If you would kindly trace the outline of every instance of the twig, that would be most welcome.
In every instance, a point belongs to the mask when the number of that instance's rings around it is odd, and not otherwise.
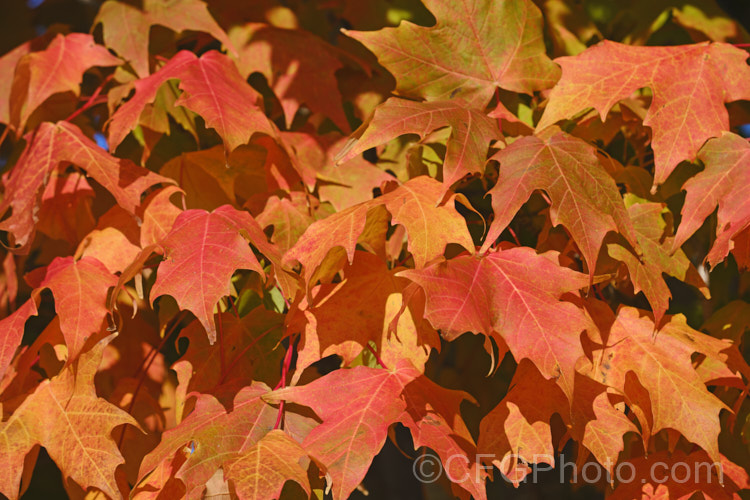
[[[293,350],[298,334],[293,337],[290,337],[289,345],[283,362],[282,369],[281,379],[274,389],[275,390],[285,387],[286,383],[286,378],[290,367]],[[282,418],[284,409],[285,401],[281,400],[274,429],[275,430],[280,428]]]
[[[381,359],[378,354],[370,344],[368,342],[367,347],[375,358],[379,365],[384,369],[388,370],[388,368],[385,364]]]
[[[108,75],[96,89],[83,106],[76,110],[69,116],[63,121],[69,122],[94,105],[97,104],[96,100],[99,96],[102,91],[104,86],[112,79],[114,74]]]

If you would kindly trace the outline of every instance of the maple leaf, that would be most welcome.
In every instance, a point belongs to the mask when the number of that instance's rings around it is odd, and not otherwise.
[[[488,254],[484,257],[462,256],[421,269],[406,270],[397,274],[411,280],[424,289],[426,297],[425,316],[436,329],[440,330],[447,340],[451,340],[468,331],[496,337],[498,344],[507,346],[518,361],[527,358],[534,362],[545,377],[556,379],[568,397],[572,399],[575,364],[583,352],[579,337],[589,326],[582,312],[574,304],[558,300],[563,294],[585,287],[588,283],[587,276],[557,265],[554,251],[539,256],[530,248],[515,248]]]
[[[140,244],[141,248],[145,248],[164,239],[171,229],[177,217],[183,211],[170,202],[171,196],[181,191],[177,186],[169,186],[165,188],[154,192],[147,196],[144,200],[138,211],[138,215],[142,221],[140,229]]]
[[[372,460],[384,443],[388,427],[397,420],[406,407],[405,403],[398,398],[404,388],[397,374],[385,370],[362,367],[356,367],[350,370],[337,370],[307,385],[280,389],[265,398],[271,402],[281,400],[301,404],[312,408],[323,421],[321,425],[316,426],[304,440],[302,446],[312,458],[324,465],[327,474],[331,477],[333,499],[346,499],[362,480]]]
[[[546,57],[542,31],[541,11],[529,0],[515,1],[508,0],[450,3],[428,0],[424,4],[434,15],[438,23],[427,29],[404,20],[398,28],[387,28],[374,32],[342,31],[347,35],[361,42],[376,54],[380,63],[397,78],[397,94],[406,97],[439,100],[457,99],[476,109],[481,109],[488,103],[498,87],[517,92],[529,93],[551,87],[559,78],[559,69]],[[496,26],[504,26],[500,37]]]
[[[536,189],[545,189],[551,200],[550,217],[553,225],[562,224],[568,229],[581,250],[588,266],[589,275],[593,276],[596,268],[597,257],[605,235],[610,231],[621,232],[634,248],[639,249],[638,240],[614,180],[605,171],[598,158],[595,148],[584,141],[563,133],[555,133],[545,139],[535,136],[522,137],[492,157],[500,163],[499,181],[490,191],[495,218],[490,227],[481,251],[486,251],[508,225],[518,210]]]
[[[590,451],[599,463],[606,467],[609,473],[613,475],[620,454],[625,448],[624,435],[628,432],[638,432],[637,427],[624,412],[613,406],[613,400],[618,401],[618,395],[612,390],[590,378],[577,372],[575,380],[574,400],[571,409],[569,427],[572,437],[578,441]]]
[[[166,162],[160,170],[161,174],[171,178],[178,182],[185,193],[185,206],[190,209],[198,208],[210,211],[222,205],[236,204],[235,186],[242,171],[237,165],[236,152],[227,158],[223,147],[219,145],[206,150],[187,152]]]
[[[274,230],[270,240],[283,252],[288,251],[315,219],[311,213],[308,197],[298,192],[291,192],[289,198],[270,197],[262,212],[256,219],[261,226],[265,228],[272,226]]]
[[[80,92],[80,85],[84,72],[95,66],[112,66],[119,65],[121,61],[108,52],[106,47],[96,44],[91,34],[73,33],[66,36],[58,34],[45,50],[28,54],[22,57],[16,66],[10,96],[10,125],[21,134],[29,117],[45,100],[54,94],[68,91],[78,96]]]
[[[341,165],[336,165],[335,158],[345,145],[346,139],[340,139],[329,146],[323,159],[317,177],[317,186],[321,201],[328,201],[338,211],[368,200],[372,197],[372,193],[375,188],[380,188],[383,183],[394,180],[393,176],[374,165],[360,156],[352,159]],[[285,134],[286,139],[289,134]]]
[[[111,274],[120,273],[124,271],[137,257],[141,250],[138,246],[129,241],[126,235],[114,227],[107,227],[101,230],[94,230],[87,235],[81,242],[76,252],[81,258],[90,257],[102,263]]]
[[[293,150],[298,163],[305,165],[307,174],[314,172],[315,178],[313,182],[317,187],[320,202],[328,201],[338,212],[362,202],[369,201],[373,196],[373,189],[380,188],[383,183],[394,180],[393,176],[361,157],[356,157],[342,165],[336,165],[335,159],[349,140],[336,133],[330,133],[319,136],[304,132],[281,132],[280,136],[289,149]],[[311,204],[315,201],[309,196]]]
[[[426,447],[436,452],[441,460],[447,476],[476,499],[486,499],[485,487],[486,471],[478,462],[478,449],[461,415],[460,406],[464,400],[477,403],[470,395],[462,391],[449,390],[426,377],[418,370],[414,378],[405,384],[401,396],[406,404],[406,409],[399,420],[411,433],[415,449]],[[455,496],[466,496],[463,491]]]
[[[93,384],[93,379],[101,360],[104,344],[100,342],[95,348],[79,357],[77,362],[52,379],[43,381],[0,427],[0,433],[3,437],[0,449],[0,462],[3,472],[0,476],[0,491],[9,498],[17,498],[24,462],[23,457],[36,445],[44,446],[65,477],[69,477],[83,488],[95,487],[114,499],[121,495],[115,480],[115,469],[124,461],[111,434],[112,430],[119,425],[128,424],[139,427],[131,416],[105,400],[97,397]]]
[[[378,369],[361,366],[350,369],[337,370],[306,385],[283,388],[264,396],[269,403],[283,400],[309,406],[324,422],[312,429],[302,442],[302,448],[315,460],[323,466],[331,481],[333,499],[347,498],[363,478],[373,458],[383,445],[390,425],[401,420],[413,430],[426,432],[416,434],[421,445],[434,446],[443,452],[462,450],[456,442],[449,446],[444,441],[450,434],[443,429],[434,431],[432,435],[427,431],[428,425],[436,423],[441,427],[454,420],[458,405],[468,395],[457,391],[450,391],[424,380],[422,374],[407,361],[401,360],[390,370]],[[426,408],[428,404],[438,415],[431,419]],[[480,498],[484,498],[484,490],[474,488],[473,492]],[[467,431],[463,434],[471,439]]]
[[[310,487],[306,472],[298,463],[299,459],[307,456],[306,452],[285,432],[278,430],[272,430],[262,438],[252,447],[240,456],[225,465],[227,479],[233,482],[239,498],[243,499],[278,498],[284,485],[287,480],[294,480],[311,496]]]
[[[188,210],[180,213],[170,231],[161,243],[166,250],[166,261],[160,264],[156,281],[151,290],[151,301],[162,295],[172,295],[180,307],[194,313],[206,330],[210,343],[214,343],[216,339],[216,329],[213,317],[215,305],[221,297],[230,294],[230,278],[237,269],[247,269],[265,275],[262,267],[248,244],[246,237],[260,250],[273,256],[275,248],[266,242],[266,237],[258,223],[249,214],[225,205],[210,213],[202,210]]]
[[[275,135],[275,128],[268,120],[260,107],[260,96],[240,75],[234,63],[227,57],[216,51],[209,51],[185,67],[180,75],[180,89],[184,91],[175,104],[184,106],[203,117],[208,127],[215,129],[224,140],[227,150],[232,151],[237,147],[248,142],[253,133],[258,132]]]
[[[122,57],[128,61],[139,77],[143,78],[149,75],[149,33],[151,26],[158,25],[166,27],[176,32],[189,30],[206,32],[234,51],[232,44],[226,34],[211,16],[205,3],[198,0],[145,0],[141,9],[120,1],[108,0],[102,4],[96,17],[93,22],[94,27],[101,23],[104,43]]]
[[[200,115],[204,118],[208,127],[215,129],[224,140],[228,152],[249,141],[253,133],[260,132],[275,136],[276,130],[263,113],[260,106],[260,96],[240,75],[232,60],[217,51],[208,51],[199,58],[189,51],[180,51],[154,74],[135,82],[136,93],[112,115],[109,132],[110,147],[114,149],[136,125],[146,104],[153,102],[160,86],[170,79],[175,78],[180,80],[179,87],[183,92],[176,102],[175,106],[183,106]]]
[[[343,247],[351,264],[353,260],[355,247],[358,240],[365,230],[371,211],[382,205],[390,212],[392,224],[402,224],[406,229],[409,241],[408,246],[417,267],[422,267],[429,261],[443,254],[447,243],[456,243],[467,249],[473,249],[473,244],[464,220],[450,204],[453,196],[442,206],[435,206],[441,199],[444,188],[441,183],[424,175],[410,180],[396,189],[378,198],[349,208],[310,225],[294,246],[284,256],[284,262],[289,263],[299,261],[305,270],[306,277],[312,275],[332,248]]]
[[[473,242],[468,232],[465,221],[452,206],[455,197],[450,197],[440,206],[434,206],[445,194],[440,184],[427,176],[420,176],[404,184],[395,190],[376,199],[382,203],[391,215],[391,224],[403,224],[408,236],[408,250],[412,255],[416,267],[423,267],[431,260],[441,255],[449,243],[455,243],[472,252]]]
[[[232,408],[229,412],[220,404],[216,398],[208,394],[197,394],[194,411],[176,427],[165,432],[158,446],[144,458],[140,468],[139,483],[143,482],[155,470],[164,464],[179,464],[176,470],[162,478],[166,480],[172,475],[185,484],[188,499],[201,498],[206,483],[222,464],[247,452],[274,427],[277,410],[263,401],[260,397],[271,390],[264,384],[257,382],[244,388],[235,396]],[[158,484],[160,489],[165,484]]]
[[[721,352],[728,348],[729,344],[696,331],[687,326],[683,317],[676,316],[660,328],[654,339],[655,326],[652,320],[634,308],[621,307],[606,339],[606,344],[595,351],[590,376],[599,382],[619,390],[627,395],[626,374],[632,370],[648,394],[652,415],[651,435],[665,428],[675,429],[692,442],[704,449],[713,460],[719,461],[718,436],[720,431],[719,412],[727,406],[708,390],[696,371],[690,357],[697,352],[715,358],[722,363],[727,363]]]
[[[312,111],[321,113],[327,116],[343,131],[347,132],[350,128],[343,109],[341,96],[335,74],[343,66],[339,58],[348,54],[327,43],[320,38],[306,31],[281,28],[259,23],[250,23],[230,30],[230,37],[238,48],[237,66],[244,78],[254,72],[259,72],[265,76],[269,85],[279,99],[285,118],[285,124],[289,129],[300,106],[305,105]]]
[[[0,381],[5,374],[23,338],[25,322],[31,317],[38,314],[37,307],[38,297],[32,296],[20,307],[7,317],[0,320],[0,331],[5,332],[0,345]]]
[[[0,223],[0,228],[13,234],[16,242],[23,250],[32,239],[35,223],[34,219],[38,204],[38,193],[53,170],[62,162],[69,162],[80,167],[113,195],[119,205],[132,214],[140,204],[142,192],[156,184],[171,182],[165,178],[136,165],[128,160],[113,157],[88,138],[75,126],[66,122],[50,123],[45,121],[34,131],[26,135],[27,145],[11,173],[10,178],[4,178],[5,196],[0,204],[0,214],[12,208],[12,215]]]
[[[58,375],[64,367],[65,362],[61,360],[65,355],[64,339],[59,326],[59,317],[55,317],[44,329],[34,342],[29,346],[22,346],[17,350],[17,354],[5,372],[4,377],[0,385],[4,400],[4,410],[6,414],[11,414],[31,392],[33,392],[44,379]],[[43,370],[46,376],[34,370],[34,364]],[[11,331],[9,337],[15,333]]]
[[[661,274],[666,273],[698,288],[706,298],[711,298],[708,288],[686,255],[680,250],[671,255],[672,237],[665,237],[668,223],[661,217],[665,210],[661,203],[635,203],[635,198],[631,195],[626,195],[626,203],[631,202],[628,212],[637,236],[643,255],[641,260],[623,246],[615,243],[607,245],[609,255],[625,263],[628,268],[635,293],[642,290],[653,308],[655,324],[659,325],[669,306],[671,293]]]
[[[47,183],[42,192],[38,217],[37,230],[55,239],[69,242],[71,247],[76,245],[95,227],[95,220],[91,208],[95,193],[83,174],[76,172],[64,175],[62,167],[52,171]]]
[[[344,148],[345,154],[337,162],[344,163],[366,150],[384,143],[404,134],[416,134],[423,138],[427,137],[433,131],[446,126],[451,127],[451,135],[447,142],[447,146],[443,168],[443,180],[446,192],[452,184],[469,174],[483,172],[490,141],[501,138],[496,120],[453,101],[441,101],[420,103],[403,99],[391,98],[376,108],[373,116],[363,134],[350,145],[351,149]]]
[[[358,251],[352,264],[343,269],[344,279],[341,283],[320,285],[312,288],[309,299],[303,297],[287,318],[287,331],[305,331],[298,350],[297,370],[301,370],[318,360],[332,354],[340,355],[343,365],[349,365],[371,341],[380,353],[384,332],[387,339],[388,327],[395,316],[392,310],[388,315],[388,305],[391,295],[403,293],[407,280],[395,277],[396,270],[389,270],[379,257],[366,252]],[[412,323],[408,328],[418,328]],[[401,336],[397,330],[394,335]],[[356,330],[357,336],[351,335]]]
[[[109,129],[108,142],[112,151],[114,151],[131,130],[135,128],[142,113],[147,104],[154,102],[160,87],[171,78],[178,78],[186,66],[192,64],[197,58],[194,54],[188,51],[180,51],[150,76],[144,77],[134,82],[135,93],[130,99],[119,107],[111,116],[109,122]]]
[[[26,42],[6,53],[0,58],[0,72],[5,75],[12,75],[14,72],[20,59],[32,52],[34,45],[42,40],[37,39]],[[10,124],[10,96],[12,88],[13,78],[4,78],[0,83],[0,123]]]
[[[278,497],[290,493],[345,498],[373,477],[370,470],[387,437],[407,429],[418,454],[414,473],[442,461],[443,486],[459,498],[485,499],[493,466],[516,485],[566,449],[575,449],[577,467],[600,464],[616,481],[596,485],[613,497],[731,498],[750,485],[745,469],[742,417],[750,369],[740,348],[749,320],[741,297],[750,260],[750,218],[744,204],[748,111],[747,55],[738,47],[717,43],[675,46],[687,39],[744,42],[747,36],[709,0],[674,6],[672,0],[639,0],[625,9],[591,8],[569,0],[382,1],[256,2],[252,8],[230,0],[105,0],[89,33],[63,35],[42,16],[47,32],[0,57],[0,100],[2,188],[0,227],[5,245],[0,287],[0,400],[3,408],[0,491],[15,498],[38,481],[32,474],[42,445],[61,471],[67,493],[139,498]],[[723,485],[674,477],[658,483],[649,474],[657,460],[670,467],[709,466],[725,475]],[[34,31],[23,22],[32,11],[20,4],[9,11],[18,41]],[[706,247],[712,267],[732,253],[734,262],[707,276],[695,262]],[[102,351],[106,315],[120,335]],[[705,319],[703,335],[671,311]],[[683,282],[705,294],[669,297]],[[682,202],[681,188],[687,191],[676,236],[671,215]],[[340,133],[366,118],[350,139]],[[654,313],[623,306],[646,302]],[[685,159],[699,165],[675,169]]]
[[[724,103],[742,99],[750,99],[750,94],[744,82],[750,77],[750,68],[745,64],[747,52],[720,42],[670,47],[634,47],[605,40],[576,56],[559,58],[555,60],[563,69],[562,77],[550,94],[548,105],[537,127],[538,131],[566,118],[572,118],[589,107],[596,109],[604,120],[615,103],[630,96],[640,88],[649,87],[654,95],[643,123],[652,130],[655,165],[654,186],[662,184],[680,161],[692,161],[705,141],[729,129],[729,117]]]
[[[750,146],[745,139],[734,134],[726,132],[719,137],[708,141],[698,153],[698,158],[706,168],[685,182],[683,189],[687,192],[681,212],[682,217],[672,245],[672,251],[676,251],[702,224],[718,205],[716,239],[707,259],[712,265],[716,265],[726,257],[734,245],[732,240],[750,223],[750,214],[747,210],[745,188],[750,180]]]
[[[102,263],[92,257],[84,257],[76,262],[73,257],[57,258],[45,268],[34,270],[26,276],[27,281],[38,290],[49,287],[55,299],[55,307],[60,319],[60,325],[68,350],[68,362],[76,359],[91,336],[100,331],[103,321],[109,312],[106,306],[108,289],[116,284],[117,280]]]
[[[384,214],[378,210],[379,203],[373,208],[368,201],[336,213],[322,220],[312,223],[297,241],[294,246],[284,254],[283,261],[287,266],[296,261],[302,264],[304,275],[309,283],[332,249],[342,247],[348,256],[349,262],[353,262],[355,246],[368,236],[366,229],[385,225]],[[375,228],[368,232],[378,231]]]
[[[293,141],[288,140],[289,134],[280,133],[273,137],[263,135],[253,138],[252,145],[257,145],[265,149],[266,155],[264,167],[268,190],[280,189],[289,192],[301,184],[307,187],[308,191],[313,189],[316,183],[316,173],[314,169],[307,165],[297,157]]]
[[[492,457],[492,463],[517,487],[529,471],[528,464],[537,463],[547,463],[554,466],[555,456],[550,425],[550,419],[554,413],[568,414],[567,408],[569,404],[558,386],[553,382],[545,379],[528,360],[521,360],[512,380],[510,390],[501,403],[483,418],[480,424],[480,437],[478,445],[478,452],[487,457]]]

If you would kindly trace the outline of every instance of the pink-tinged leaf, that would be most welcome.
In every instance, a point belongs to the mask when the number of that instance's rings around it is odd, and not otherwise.
[[[243,26],[233,28],[229,35],[238,48],[239,56],[236,62],[241,74],[245,78],[253,72],[259,72],[265,76],[271,88],[280,101],[285,118],[286,127],[290,129],[293,120],[299,108],[304,104],[313,112],[328,116],[343,132],[348,132],[350,128],[342,105],[343,101],[335,74],[343,65],[339,59],[347,53],[336,48],[308,31],[297,29],[284,29],[260,23],[248,23]]]
[[[57,257],[45,268],[35,270],[27,275],[27,281],[37,289],[49,288],[55,298],[55,308],[60,318],[60,325],[68,350],[68,363],[78,357],[89,337],[101,331],[103,322],[109,311],[106,306],[108,289],[117,283],[117,277],[110,273],[104,265],[93,257],[85,257],[77,261],[72,257]]]
[[[169,179],[156,174],[127,160],[114,157],[101,148],[93,141],[84,135],[78,127],[66,122],[60,122],[55,125],[50,125],[56,134],[55,143],[55,152],[59,161],[68,161],[85,170],[87,175],[94,179],[112,194],[119,205],[131,213],[135,213],[136,209],[141,204],[141,196],[144,191],[153,186],[160,183],[173,183]],[[44,128],[46,123],[39,128]]]
[[[270,401],[284,400],[311,407],[324,422],[315,427],[302,442],[302,446],[312,458],[322,465],[331,479],[333,500],[345,500],[363,479],[374,457],[384,444],[389,426],[397,421],[407,405],[399,397],[404,387],[399,372],[412,372],[413,368],[404,364],[394,372],[360,366],[346,370],[337,370],[304,386],[290,387],[273,392],[266,398]]]
[[[750,212],[747,202],[750,191],[750,145],[747,140],[737,135],[727,132],[718,138],[708,141],[698,154],[698,158],[706,168],[687,181],[682,188],[687,192],[681,212],[682,216],[671,250],[676,251],[694,232],[700,228],[704,221],[718,206],[716,234],[717,238],[711,251],[711,264],[715,265],[725,258],[733,247],[732,239],[750,223]]]
[[[230,294],[230,278],[237,269],[248,269],[264,275],[264,271],[243,234],[249,236],[251,242],[262,252],[274,249],[266,240],[265,234],[250,214],[227,205],[218,208],[211,213],[201,210],[190,210],[180,213],[161,245],[166,249],[166,260],[160,264],[156,281],[151,291],[151,301],[162,295],[172,295],[180,308],[189,310],[198,318],[206,330],[211,343],[216,341],[216,329],[214,321],[214,308],[219,299]]]
[[[8,177],[4,178],[5,196],[0,205],[0,214],[12,208],[12,215],[0,223],[0,229],[12,233],[15,244],[25,247],[33,237],[39,193],[52,171],[62,162],[69,162],[85,170],[87,175],[93,178],[113,195],[118,204],[132,214],[141,203],[141,194],[150,187],[159,183],[172,183],[169,179],[160,176],[125,159],[115,158],[99,147],[72,124],[65,122],[54,124],[45,121],[34,131],[26,135],[27,146]]]
[[[499,101],[495,109],[489,112],[487,116],[498,120],[504,133],[511,136],[530,135],[533,133],[533,128],[529,126],[526,122],[520,119],[512,112],[506,108],[502,101]]]
[[[403,99],[391,98],[377,107],[372,118],[364,132],[338,162],[340,164],[348,161],[368,149],[378,146],[404,134],[416,134],[424,138],[434,131],[447,126],[451,128],[451,135],[447,142],[447,147],[443,168],[443,181],[446,191],[453,184],[468,174],[484,172],[490,141],[502,138],[496,120],[454,101],[418,102]]]
[[[654,187],[663,183],[680,161],[692,161],[705,141],[729,129],[729,117],[724,103],[750,97],[746,83],[750,77],[750,69],[746,63],[748,55],[744,50],[720,43],[712,43],[667,47],[636,47],[605,40],[576,56],[562,57],[555,60],[563,69],[562,78],[550,95],[548,105],[537,127],[540,130],[560,120],[573,117],[588,107],[596,109],[604,120],[615,103],[630,96],[641,87],[649,87],[653,93],[653,100],[642,124],[652,128],[652,143],[655,159]]]
[[[0,381],[5,374],[23,338],[25,323],[32,316],[37,315],[37,295],[33,294],[25,303],[10,315],[0,321],[0,329],[3,333],[0,343]]]
[[[51,379],[43,381],[36,389],[0,427],[0,492],[12,499],[18,498],[19,485],[24,465],[24,456],[36,445],[44,446],[52,459],[60,469],[64,478],[70,478],[85,490],[90,487],[97,488],[111,498],[118,498],[122,496],[115,479],[115,469],[125,462],[111,434],[115,427],[125,424],[138,425],[132,417],[119,408],[96,395],[93,380],[102,357],[103,344],[99,343],[94,349],[82,355],[76,363]]]
[[[387,28],[373,32],[343,31],[348,35],[361,42],[376,54],[380,63],[397,78],[397,94],[407,97],[434,100],[457,99],[476,109],[486,106],[498,87],[511,91],[529,93],[551,87],[559,77],[559,70],[546,55],[543,37],[543,22],[540,10],[529,0],[481,0],[477,2],[448,2],[431,0],[423,2],[437,20],[436,26],[425,28],[403,20],[398,28]]]
[[[102,4],[93,25],[102,24],[104,43],[131,64],[137,75],[143,78],[149,75],[149,31],[153,25],[160,25],[177,32],[188,30],[208,33],[231,49],[232,44],[225,33],[212,17],[205,3],[198,0],[145,0],[142,4],[142,10],[136,7],[119,1],[109,0]]]
[[[137,126],[139,118],[146,105],[153,102],[161,85],[171,78],[179,78],[185,67],[195,62],[198,58],[190,51],[180,51],[155,73],[149,76],[136,81],[134,95],[113,114],[109,123],[109,142],[110,148],[113,152],[131,130]]]
[[[44,124],[33,134],[28,134],[26,138],[28,144],[8,176],[3,176],[3,183],[5,190],[5,195],[0,203],[0,213],[5,214],[10,207],[13,213],[0,223],[0,229],[9,232],[13,237],[10,244],[14,243],[23,248],[28,244],[34,235],[40,196],[39,192],[47,177],[58,164],[55,153],[55,145],[53,132],[54,128]]]
[[[323,422],[311,430],[302,443],[302,447],[319,464],[330,479],[330,485],[334,500],[347,498],[362,480],[373,459],[383,445],[390,425],[400,421],[412,431],[416,447],[427,446],[437,451],[446,463],[453,477],[464,478],[467,482],[461,486],[480,499],[484,499],[483,473],[474,466],[475,452],[472,438],[459,414],[460,403],[465,399],[472,400],[468,394],[443,388],[428,379],[408,361],[400,359],[388,370],[358,366],[354,368],[337,370],[304,386],[287,387],[266,395],[264,399],[271,402],[283,400],[304,405],[313,409]]]
[[[165,432],[158,446],[144,457],[139,474],[139,483],[143,482],[154,470],[158,470],[165,464],[177,465],[158,487],[164,486],[170,477],[174,476],[185,484],[188,499],[197,499],[201,498],[207,482],[224,463],[251,449],[263,436],[273,429],[277,413],[277,409],[264,402],[260,397],[270,390],[265,384],[256,382],[244,388],[235,397],[232,410],[228,412],[214,397],[208,394],[198,394],[193,412],[176,427]]]
[[[263,113],[259,95],[241,76],[231,59],[217,51],[209,51],[199,58],[189,51],[181,51],[155,73],[135,83],[135,95],[112,115],[109,134],[110,146],[114,150],[137,124],[146,105],[153,102],[161,85],[172,77],[181,81],[179,88],[184,92],[174,104],[185,107],[202,116],[208,127],[215,129],[223,139],[227,150],[232,151],[237,147],[248,142],[255,132],[276,136],[277,130]]]
[[[253,446],[239,457],[224,464],[225,477],[234,484],[236,493],[241,500],[279,499],[284,484],[289,480],[295,481],[311,496],[311,491],[306,470],[302,468],[298,462],[307,457],[305,450],[287,434],[280,430],[272,430]]]
[[[72,33],[66,36],[58,34],[45,50],[26,55],[18,63],[13,81],[10,98],[10,113],[11,125],[20,133],[23,129],[29,116],[49,97],[54,94],[67,91],[79,95],[81,82],[85,71],[94,66],[114,66],[122,63],[118,58],[110,54],[106,48],[95,43],[92,35],[81,33]]]
[[[547,192],[552,202],[550,213],[552,225],[563,224],[570,232],[585,258],[591,277],[595,272],[597,257],[605,235],[610,231],[622,233],[634,248],[638,248],[638,240],[616,184],[600,163],[595,148],[584,141],[563,133],[557,133],[546,139],[533,136],[520,138],[491,158],[500,162],[499,180],[491,190],[493,209],[495,216],[482,248],[484,252],[492,245],[534,191],[540,189]]]
[[[181,81],[180,88],[183,92],[175,104],[184,106],[203,117],[207,127],[213,128],[223,138],[227,150],[231,151],[240,145],[248,143],[255,132],[276,136],[276,128],[263,113],[260,101],[260,96],[241,76],[234,63],[226,56],[216,51],[209,51],[190,64],[185,66],[179,76]]]
[[[468,331],[492,336],[499,335],[502,339],[496,339],[501,346],[504,342],[518,361],[527,358],[534,362],[545,377],[556,379],[568,397],[572,398],[575,363],[583,353],[579,335],[590,325],[579,308],[570,303],[558,300],[564,294],[588,286],[588,276],[557,265],[555,253],[537,255],[532,249],[519,247],[489,254],[483,257],[462,256],[418,270],[408,270],[398,273],[424,288],[427,301],[425,315],[434,327],[442,332],[446,339],[451,340]]]

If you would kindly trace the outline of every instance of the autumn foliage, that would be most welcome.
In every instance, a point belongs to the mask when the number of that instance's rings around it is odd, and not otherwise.
[[[568,475],[561,487],[572,496],[594,491],[612,498],[736,498],[750,483],[749,364],[743,337],[750,318],[750,144],[741,133],[750,121],[749,35],[711,0],[615,0],[312,1],[105,0],[82,32],[58,23],[0,56],[0,161],[4,166],[0,207],[3,276],[0,282],[0,493],[14,500],[56,470],[69,497],[150,498],[348,498],[371,490],[382,496],[372,461],[391,450],[407,465],[383,469],[420,490],[425,456],[440,459],[443,475],[432,487],[462,498],[486,499],[530,486],[538,471],[571,462],[578,468],[598,464],[607,474],[586,485]],[[704,476],[682,478],[705,463]],[[674,474],[651,475],[657,463]],[[65,0],[46,0],[42,10]]]

